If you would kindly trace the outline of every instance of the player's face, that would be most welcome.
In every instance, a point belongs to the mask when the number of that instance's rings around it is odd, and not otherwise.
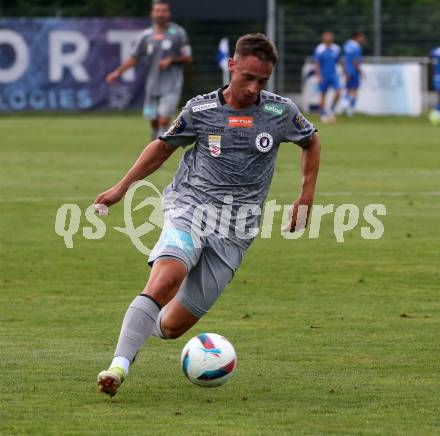
[[[322,42],[327,45],[331,45],[334,41],[334,37],[332,33],[330,32],[325,32],[322,36]]]
[[[168,5],[166,4],[155,4],[152,9],[151,12],[151,18],[154,23],[158,25],[164,25],[170,20],[171,16],[170,10]]]
[[[241,105],[245,106],[254,104],[258,95],[265,87],[272,73],[273,65],[271,62],[264,62],[253,56],[247,56],[243,58],[235,57],[229,60],[228,68],[231,74],[231,81],[229,87],[234,97]]]

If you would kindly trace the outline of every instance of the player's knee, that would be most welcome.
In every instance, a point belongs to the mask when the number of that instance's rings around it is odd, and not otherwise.
[[[167,127],[168,126],[170,122],[170,118],[168,117],[163,117],[163,116],[159,118],[159,125],[163,127]]]
[[[161,324],[161,329],[165,337],[169,339],[176,339],[183,335],[187,329],[177,325],[169,325],[165,324]]]
[[[165,275],[161,274],[160,276],[149,280],[143,292],[154,297],[165,296],[170,295],[171,298],[179,287],[180,287],[181,281],[180,277],[178,277],[171,275]]]

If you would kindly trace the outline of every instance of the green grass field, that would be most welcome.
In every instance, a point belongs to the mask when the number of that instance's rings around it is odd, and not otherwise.
[[[153,338],[143,349],[125,384],[113,400],[96,393],[96,374],[110,363],[121,320],[129,302],[143,287],[149,272],[144,256],[135,249],[126,236],[110,228],[124,225],[122,204],[115,207],[105,220],[109,231],[102,240],[84,240],[81,227],[91,225],[83,218],[71,250],[54,231],[55,213],[63,203],[77,203],[84,211],[97,194],[117,181],[140,152],[149,135],[140,116],[88,116],[8,117],[0,118],[0,224],[0,434],[15,434],[282,435],[440,435],[440,307],[439,303],[440,263],[440,129],[429,125],[425,118],[357,118],[319,127],[323,150],[316,204],[383,204],[387,207],[384,236],[379,240],[363,240],[360,233],[364,220],[339,243],[335,241],[332,216],[325,216],[319,239],[284,240],[279,233],[280,221],[278,217],[272,239],[256,239],[234,280],[208,316],[181,339],[163,342]],[[186,382],[180,370],[180,350],[190,337],[204,331],[220,332],[231,340],[238,352],[238,371],[232,380],[219,389],[203,389]],[[279,156],[277,170],[268,199],[287,205],[296,197],[300,177],[298,147],[284,143]],[[161,188],[170,181],[181,154],[179,150],[150,180]],[[153,231],[144,240],[151,245],[160,233]]]

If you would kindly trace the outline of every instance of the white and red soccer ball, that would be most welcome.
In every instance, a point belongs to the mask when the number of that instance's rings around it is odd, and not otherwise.
[[[194,384],[204,387],[213,387],[222,385],[230,378],[236,369],[237,357],[234,349],[231,343],[225,337],[212,333],[204,333],[190,339],[182,350],[181,359],[182,369],[186,377]]]

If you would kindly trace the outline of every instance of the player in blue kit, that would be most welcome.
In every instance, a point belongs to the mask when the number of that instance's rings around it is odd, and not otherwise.
[[[147,146],[133,166],[119,182],[96,198],[94,207],[110,206],[121,200],[131,184],[152,174],[180,147],[187,147],[172,181],[164,190],[163,206],[165,214],[165,221],[160,238],[150,255],[149,263],[152,267],[148,282],[141,294],[134,298],[126,311],[114,356],[109,368],[99,373],[97,380],[100,392],[113,396],[127,375],[136,355],[145,341],[153,335],[163,339],[173,339],[182,335],[210,310],[238,269],[246,252],[256,235],[264,202],[273,176],[279,147],[282,142],[292,142],[301,146],[301,163],[302,181],[300,193],[293,204],[291,221],[286,231],[294,231],[301,205],[307,206],[309,212],[313,201],[319,165],[320,145],[316,130],[291,100],[263,90],[278,59],[274,44],[263,34],[247,34],[238,39],[233,59],[228,59],[228,68],[232,78],[229,85],[194,98],[187,102],[177,119],[167,132]],[[228,212],[224,216],[222,211],[226,204]],[[210,210],[204,219],[204,211]]]
[[[321,120],[326,123],[335,121],[334,110],[339,99],[340,95],[340,83],[337,71],[337,65],[341,57],[341,50],[339,46],[334,43],[334,37],[333,33],[327,31],[322,34],[321,42],[316,48],[314,53],[315,71],[319,78],[320,100],[320,112]],[[333,88],[335,92],[333,100],[328,111],[326,109],[326,95],[329,88]]]
[[[342,102],[344,111],[349,116],[353,116],[356,104],[358,91],[361,82],[362,74],[361,68],[362,56],[362,46],[365,42],[365,34],[360,31],[356,31],[353,35],[343,46],[344,60],[344,71],[346,79],[346,94]]]
[[[437,103],[435,107],[431,111],[429,115],[430,121],[434,124],[440,124],[440,46],[435,48],[431,52],[431,58],[434,65],[433,86],[437,94]]]

